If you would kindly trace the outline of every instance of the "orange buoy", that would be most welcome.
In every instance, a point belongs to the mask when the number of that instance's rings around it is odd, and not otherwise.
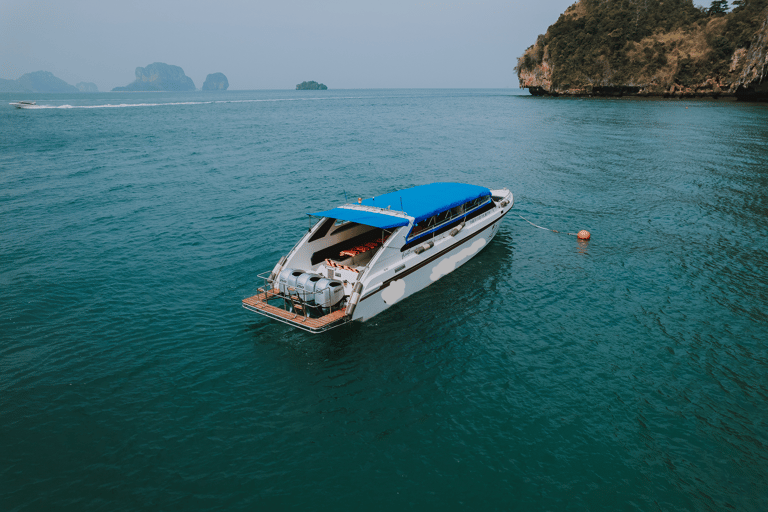
[[[589,231],[585,230],[582,230],[577,233],[577,238],[581,240],[589,240],[591,236]]]

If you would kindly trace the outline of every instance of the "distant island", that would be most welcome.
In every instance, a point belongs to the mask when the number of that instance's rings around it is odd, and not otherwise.
[[[729,96],[744,100],[768,101],[768,81],[762,82],[768,73],[768,0],[736,0],[734,9],[729,13],[727,0],[713,0],[709,8],[695,7],[691,0],[608,2],[597,0],[579,0],[567,9],[559,18],[518,60],[516,68],[520,86],[534,95],[599,96],[717,97]]]
[[[115,87],[111,91],[195,91],[193,80],[186,75],[181,67],[158,62],[156,62],[144,67],[137,67],[135,71],[136,80],[124,87]]]
[[[206,79],[202,87],[202,91],[220,91],[227,90],[229,85],[227,78],[223,73],[219,72],[207,75]]]
[[[17,80],[0,79],[0,92],[32,92],[31,90],[18,83]]]
[[[327,90],[327,86],[321,83],[313,81],[305,81],[295,86],[297,90]]]
[[[95,83],[89,82],[79,82],[75,87],[81,92],[94,92],[92,93],[98,92],[98,88]]]
[[[27,73],[15,80],[0,79],[0,92],[16,92],[39,93],[75,93],[80,92],[79,89],[54,76],[51,72],[45,71],[35,71],[37,72]]]

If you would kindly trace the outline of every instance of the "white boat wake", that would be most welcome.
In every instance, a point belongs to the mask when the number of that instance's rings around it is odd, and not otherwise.
[[[24,109],[89,109],[112,108],[147,107],[175,106],[186,105],[202,105],[215,104],[238,103],[278,102],[287,101],[311,101],[330,100],[353,99],[359,99],[362,97],[345,97],[323,98],[315,97],[317,98],[286,98],[264,99],[230,100],[223,100],[191,102],[142,103],[128,104],[129,103],[93,105],[33,105],[25,106]]]

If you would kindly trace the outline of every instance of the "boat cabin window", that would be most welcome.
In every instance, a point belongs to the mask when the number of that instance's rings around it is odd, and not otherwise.
[[[412,237],[417,235],[437,225],[435,223],[436,217],[433,216],[420,222],[415,225],[411,231],[410,236]]]
[[[488,201],[489,196],[483,196],[467,202],[463,204],[437,214],[414,225],[407,239],[412,239],[424,233],[432,230],[454,219],[458,218],[484,204]]]

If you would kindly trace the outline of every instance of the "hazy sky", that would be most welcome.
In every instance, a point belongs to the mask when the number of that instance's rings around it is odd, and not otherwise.
[[[199,89],[208,73],[223,72],[229,79],[230,89],[290,89],[303,80],[317,80],[334,89],[361,88],[518,87],[513,68],[517,58],[574,0],[401,1],[333,0],[320,1],[288,0],[270,2],[235,0],[133,0],[116,2],[88,0],[43,1],[29,0],[0,0],[0,78],[14,79],[29,71],[47,70],[73,85],[80,81],[95,82],[102,92],[134,81],[134,69],[157,61],[181,66]]]

